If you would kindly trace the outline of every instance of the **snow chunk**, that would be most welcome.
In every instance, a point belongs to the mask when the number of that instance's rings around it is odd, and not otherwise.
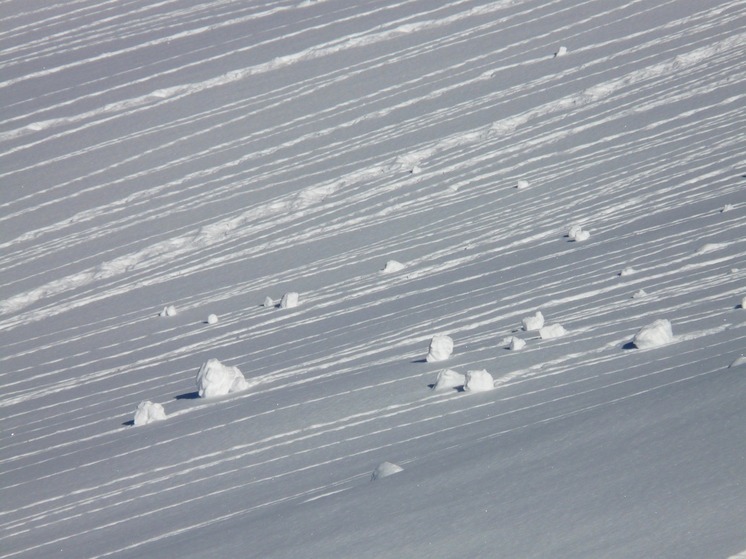
[[[426,357],[426,361],[429,362],[443,361],[449,358],[453,351],[454,343],[451,337],[439,334],[434,336],[431,340],[429,347],[429,351]]]
[[[725,213],[726,212],[731,211],[736,207],[732,204],[725,204],[723,208],[721,209],[721,213]]]
[[[516,184],[516,188],[519,189],[524,189],[529,187],[530,183],[526,180],[518,180]]]
[[[519,350],[525,347],[526,346],[526,342],[522,339],[514,336],[511,340],[509,345],[509,349],[514,351]]]
[[[275,306],[274,301],[271,297],[267,296],[264,300],[263,305],[266,308],[271,308]]]
[[[163,406],[157,403],[154,403],[150,401],[142,401],[138,406],[134,416],[134,425],[137,426],[146,425],[153,422],[166,419],[166,415]]]
[[[659,319],[642,328],[634,337],[632,342],[638,349],[644,349],[658,347],[664,345],[673,341],[673,337],[671,323],[666,319]]]
[[[543,327],[539,330],[539,334],[542,339],[549,339],[556,338],[564,336],[567,332],[563,326],[562,327],[560,323],[556,323],[551,325]]]
[[[640,289],[631,296],[634,298],[642,298],[647,296],[647,292],[643,289]]]
[[[746,309],[746,296],[743,296],[740,303],[740,307],[743,309]]]
[[[297,306],[299,301],[299,294],[296,292],[289,292],[284,294],[281,300],[280,307],[283,308],[292,308]]]
[[[223,365],[219,360],[213,358],[204,363],[199,370],[196,381],[199,396],[203,398],[210,398],[236,392],[242,391],[248,388],[248,384],[240,370],[236,367]]]
[[[410,173],[414,175],[421,173],[421,167],[420,167],[417,165],[416,165],[411,168]]]
[[[491,390],[494,388],[494,380],[490,373],[485,370],[472,370],[466,372],[464,386],[464,391],[469,392],[479,392]]]
[[[395,260],[388,260],[382,270],[382,272],[386,274],[393,273],[403,270],[405,267],[405,265]]]
[[[209,314],[207,318],[207,323],[212,325],[218,323],[218,318],[216,314]]]
[[[169,305],[164,307],[162,311],[159,314],[159,316],[164,317],[169,317],[174,316],[177,314],[177,310],[175,306],[176,305]]]
[[[637,271],[632,267],[626,267],[618,274],[623,277],[634,274]]]
[[[696,252],[697,255],[705,254],[717,251],[722,249],[728,246],[728,243],[707,243],[699,248]]]
[[[528,331],[536,331],[541,329],[544,325],[544,318],[543,314],[538,310],[533,317],[527,317],[522,320],[522,326],[523,330]]]
[[[560,57],[566,55],[568,50],[565,46],[560,46],[556,53],[555,51],[554,57]]]
[[[746,357],[742,356],[740,356],[732,362],[729,366],[729,368],[735,367],[742,366],[746,365]]]
[[[574,241],[579,242],[586,240],[590,237],[590,232],[582,228],[582,226],[576,224],[571,226],[568,231],[567,235],[570,239]]]
[[[403,468],[395,464],[388,462],[383,462],[376,467],[371,476],[371,481],[378,480],[403,471]]]
[[[434,391],[461,387],[465,384],[465,375],[451,369],[445,369],[439,372],[435,383],[432,388]]]

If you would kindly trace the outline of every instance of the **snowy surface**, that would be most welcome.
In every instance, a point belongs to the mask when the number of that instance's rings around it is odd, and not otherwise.
[[[0,558],[408,558],[499,557],[535,559],[723,558],[744,555],[746,506],[746,312],[738,306],[746,292],[746,4],[741,0],[483,0],[49,1],[5,0],[0,11],[0,358],[2,425],[0,444]],[[490,371],[494,388],[480,393],[430,389],[444,365],[425,361],[428,343],[437,332],[447,332],[458,345],[446,363],[456,371]],[[252,389],[199,399],[194,382],[199,365],[214,357],[241,370]],[[675,343],[638,351],[630,341],[640,329],[663,316],[674,325]],[[521,320],[539,310],[569,333],[550,341],[520,331]],[[168,419],[134,428],[133,412],[143,400],[161,404]],[[371,473],[385,461],[404,470],[371,484]],[[519,333],[528,344],[520,351],[507,351],[498,341]],[[298,307],[278,310],[283,293],[301,293]],[[582,243],[566,236],[573,223],[592,234]],[[380,273],[391,258],[407,264],[404,273]],[[172,304],[179,313],[159,317]]]

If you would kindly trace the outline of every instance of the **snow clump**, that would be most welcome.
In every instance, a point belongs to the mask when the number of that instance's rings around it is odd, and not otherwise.
[[[446,335],[439,334],[434,336],[431,340],[429,347],[429,351],[426,357],[426,362],[433,362],[442,361],[448,359],[453,352],[454,344],[452,338]]]
[[[160,311],[159,316],[164,317],[169,317],[174,316],[177,314],[177,310],[174,304],[166,306],[165,306],[161,312]]]
[[[376,467],[371,476],[371,482],[403,471],[403,468],[395,464],[388,462],[383,462]]]
[[[199,370],[196,379],[196,384],[199,396],[203,398],[210,398],[242,391],[248,388],[248,384],[240,370],[236,367],[223,365],[219,360],[213,358],[204,363]]]
[[[494,388],[494,380],[490,373],[485,370],[472,370],[467,372],[465,376],[464,389],[465,392],[481,392],[491,390]]]
[[[465,383],[465,375],[451,369],[445,369],[439,372],[435,383],[432,388],[434,391],[462,387]]]
[[[549,339],[556,338],[564,336],[567,332],[561,324],[557,323],[547,326],[543,327],[539,330],[539,334],[542,339]]]
[[[519,189],[524,189],[529,187],[530,183],[526,180],[518,180],[516,184],[516,188]]]
[[[382,272],[386,274],[390,273],[394,273],[403,270],[405,267],[405,265],[395,260],[388,260],[382,270]]]
[[[736,207],[732,204],[725,204],[723,208],[721,209],[721,213],[725,213],[726,212],[731,211]]]
[[[137,426],[146,425],[153,422],[166,419],[166,415],[163,406],[160,404],[149,401],[142,401],[138,406],[134,416],[134,425]]]
[[[729,368],[737,367],[746,365],[746,357],[742,356],[741,356],[737,358],[729,365]]]
[[[647,296],[647,292],[643,289],[642,288],[636,292],[631,296],[634,298],[642,298]]]
[[[638,349],[645,349],[657,347],[664,345],[673,341],[672,327],[670,321],[666,319],[659,319],[645,326],[634,336],[632,342]]]
[[[263,305],[265,308],[269,308],[274,307],[274,301],[271,297],[267,296],[264,300]]]
[[[281,300],[280,307],[283,308],[292,308],[297,306],[299,301],[299,294],[296,292],[289,292],[284,294]]]
[[[567,236],[572,240],[578,242],[585,241],[590,237],[590,233],[586,230],[582,229],[581,225],[574,225],[569,228]]]
[[[746,296],[743,296],[740,303],[740,307],[743,309],[746,309]]]
[[[543,314],[538,310],[533,317],[527,317],[522,320],[522,326],[523,330],[528,331],[536,331],[541,329],[544,325],[544,318]]]
[[[637,271],[632,267],[626,267],[618,274],[623,277],[634,274]]]
[[[567,47],[563,46],[560,46],[556,53],[555,52],[554,57],[559,57],[563,56],[567,54]]]
[[[502,346],[507,348],[511,350],[519,350],[526,346],[525,340],[515,336],[509,336],[504,338],[502,342]]]
[[[213,325],[211,324],[215,324],[218,322],[218,318],[216,314],[209,314],[207,318],[207,323]]]

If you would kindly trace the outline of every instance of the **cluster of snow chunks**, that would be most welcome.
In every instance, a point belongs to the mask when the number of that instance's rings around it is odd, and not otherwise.
[[[248,384],[240,370],[237,367],[224,365],[217,359],[212,358],[201,365],[196,378],[196,384],[199,397],[206,398],[211,398],[245,390],[248,388]]]
[[[432,386],[433,390],[438,391],[448,389],[461,389],[465,392],[482,392],[494,389],[494,380],[491,374],[484,369],[478,370],[470,370],[463,374],[451,369],[445,369],[439,372],[435,384]]]
[[[541,339],[550,339],[564,336],[567,332],[561,324],[557,323],[549,325],[545,325],[545,320],[543,315],[539,310],[534,315],[522,319],[522,326],[523,330],[529,332],[538,331],[539,335]],[[525,340],[523,344],[516,340],[524,341],[517,337],[512,337],[504,341],[510,343],[511,349],[522,349],[525,345]]]

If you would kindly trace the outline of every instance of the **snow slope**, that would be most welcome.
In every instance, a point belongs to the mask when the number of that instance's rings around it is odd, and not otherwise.
[[[0,13],[0,354],[2,437],[0,455],[0,558],[392,557],[721,558],[746,555],[746,316],[741,304],[746,292],[746,5],[739,0],[391,0],[274,0],[247,2],[216,0],[87,0],[36,2],[6,0]],[[210,358],[241,370],[249,389],[214,398],[198,398],[194,377]],[[489,372],[494,390],[431,389],[442,370]],[[660,319],[672,324],[673,339],[643,350],[631,343],[639,329]],[[521,330],[521,320],[538,312],[565,331],[559,338]],[[449,335],[455,347],[446,362],[427,362],[428,345],[435,335]],[[163,406],[165,420],[134,426],[134,413],[145,400]],[[516,333],[527,345],[512,352],[502,342]],[[387,461],[402,469],[393,475],[371,476]],[[273,304],[292,292],[294,305]]]

